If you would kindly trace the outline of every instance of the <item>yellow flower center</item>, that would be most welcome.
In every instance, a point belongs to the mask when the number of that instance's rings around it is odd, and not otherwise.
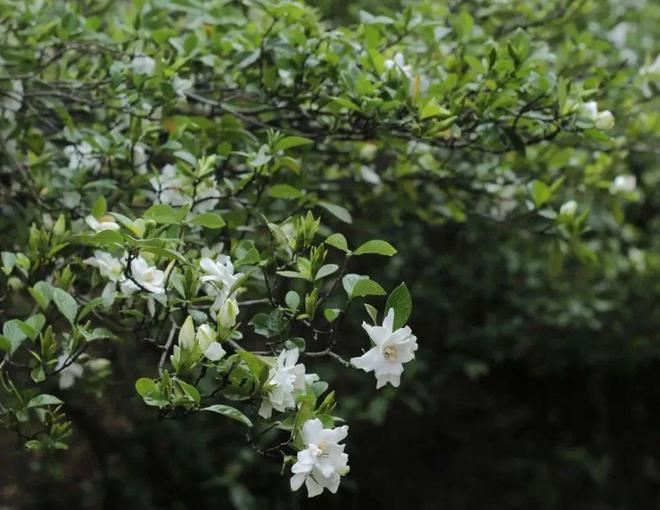
[[[386,360],[389,361],[393,361],[396,359],[397,355],[397,351],[395,347],[393,346],[387,346],[383,351],[383,355]]]
[[[151,272],[147,272],[144,276],[144,281],[149,282],[153,281],[154,277],[153,273]]]

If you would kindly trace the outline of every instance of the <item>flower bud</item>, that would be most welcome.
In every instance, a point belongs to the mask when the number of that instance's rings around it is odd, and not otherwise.
[[[613,114],[608,110],[604,110],[606,111],[599,112],[596,117],[595,121],[595,125],[597,129],[604,130],[609,130],[614,127],[615,121]]]
[[[215,341],[215,333],[211,327],[207,324],[202,324],[198,329],[195,339],[197,344],[202,352],[206,351],[211,344]]]
[[[562,216],[569,217],[573,217],[575,214],[577,210],[577,205],[576,201],[572,200],[570,200],[563,204],[560,209],[560,215]]]
[[[239,309],[238,304],[235,299],[230,298],[225,301],[220,308],[217,313],[217,321],[220,327],[224,329],[224,330],[228,330],[234,327],[236,323],[236,319],[239,313]]]
[[[195,334],[194,325],[193,321],[192,316],[188,316],[182,326],[179,333],[178,340],[179,345],[184,349],[190,349],[194,344]]]

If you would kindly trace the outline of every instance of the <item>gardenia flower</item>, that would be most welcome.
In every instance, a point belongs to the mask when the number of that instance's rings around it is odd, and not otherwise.
[[[192,211],[199,214],[213,210],[218,203],[221,195],[219,190],[217,189],[215,179],[206,179],[197,186],[195,194],[195,204]]]
[[[194,324],[192,317],[188,316],[181,328],[178,337],[179,346],[183,349],[192,349],[196,344],[204,356],[211,361],[219,361],[226,353],[220,343],[215,340],[215,334],[212,328],[207,324],[201,325],[195,334]]]
[[[324,428],[322,422],[318,419],[312,419],[305,422],[302,427],[301,436],[306,448],[298,452],[297,461],[292,467],[293,475],[290,480],[291,489],[296,492],[305,483],[310,498],[321,494],[326,488],[333,493],[337,492],[340,482],[340,478],[349,472],[348,461],[348,454],[344,453],[345,445],[339,443],[347,437],[348,425],[335,428]]]
[[[570,217],[574,216],[577,210],[577,202],[573,200],[570,200],[563,204],[560,209],[560,215]]]
[[[69,355],[60,355],[57,360],[56,370],[62,370],[59,372],[58,385],[61,390],[71,388],[74,384],[76,379],[81,378],[84,370],[81,364],[73,362],[65,367],[65,365],[69,359]]]
[[[94,232],[99,232],[107,230],[112,230],[116,231],[120,229],[120,227],[113,216],[109,215],[105,215],[98,219],[92,215],[88,215],[85,219],[85,221]]]
[[[127,257],[125,256],[120,260],[107,253],[98,250],[94,252],[94,257],[87,258],[83,262],[94,267],[97,267],[101,276],[109,280],[102,292],[103,302],[105,306],[111,306],[115,298],[117,285],[118,283],[123,294],[130,295],[139,290],[139,287],[125,276],[126,261]]]
[[[384,65],[388,70],[393,69],[397,69],[404,73],[408,78],[412,78],[412,67],[405,64],[405,60],[403,54],[398,51],[393,58],[385,60]]]
[[[215,333],[211,327],[207,324],[203,324],[198,329],[195,339],[196,342],[204,356],[211,361],[219,361],[226,353],[226,352],[220,343],[215,340]]]
[[[647,66],[643,66],[640,70],[640,76],[652,75],[656,75],[656,74],[660,75],[660,55],[658,55],[652,63]]]
[[[150,182],[157,195],[159,203],[161,203],[179,207],[191,202],[191,197],[185,194],[184,189],[184,179],[178,175],[177,169],[174,165],[168,164],[162,170],[159,176],[150,178]]]
[[[267,419],[271,417],[273,408],[281,413],[286,409],[295,409],[295,393],[305,390],[307,384],[311,384],[319,379],[318,375],[314,374],[305,374],[305,366],[301,363],[296,365],[299,355],[299,350],[295,348],[290,350],[283,350],[277,359],[275,366],[270,369],[264,397],[259,411],[259,415]]]
[[[381,326],[372,326],[364,322],[363,327],[375,345],[362,356],[351,358],[351,363],[357,368],[362,369],[366,372],[374,372],[377,379],[377,390],[389,382],[396,387],[400,385],[400,377],[403,371],[403,364],[415,359],[414,353],[418,347],[415,337],[408,326],[393,331],[394,311],[391,307]]]
[[[139,256],[131,261],[131,272],[133,277],[138,284],[145,289],[155,294],[163,294],[165,291],[164,287],[165,279],[165,273],[153,266],[149,266],[145,260]]]
[[[229,256],[225,255],[219,255],[215,262],[210,258],[205,257],[200,260],[200,267],[205,274],[200,281],[210,284],[204,287],[208,295],[216,296],[215,301],[211,307],[212,311],[218,310],[231,294],[232,289],[237,282],[243,277],[243,273],[234,273],[234,268]]]
[[[172,82],[172,86],[176,94],[182,98],[186,98],[186,92],[192,89],[193,85],[193,79],[186,79],[182,78],[177,75],[173,78]]]
[[[636,177],[633,175],[620,175],[615,178],[610,187],[610,192],[613,193],[627,192],[629,193],[635,191],[636,187]]]
[[[94,257],[90,257],[84,260],[83,262],[94,267],[97,267],[101,276],[108,279],[112,282],[120,282],[124,277],[124,266],[119,260],[108,253],[97,250],[94,253]]]
[[[608,130],[614,127],[614,116],[609,110],[599,111],[597,101],[590,101],[583,104],[583,112],[589,119],[593,121],[596,128],[603,130]]]
[[[155,60],[152,58],[144,55],[140,55],[135,57],[132,61],[130,65],[132,70],[134,74],[139,75],[152,75],[154,72],[156,64]]]
[[[94,156],[92,147],[86,140],[81,143],[76,145],[69,145],[64,148],[63,152],[69,159],[68,167],[74,170],[81,169],[94,171],[100,169],[100,161]]]
[[[148,160],[149,159],[144,146],[140,144],[136,144],[133,149],[133,164],[138,174],[142,175],[146,173]]]

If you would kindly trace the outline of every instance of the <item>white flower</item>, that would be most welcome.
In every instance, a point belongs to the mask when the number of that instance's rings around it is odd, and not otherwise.
[[[10,90],[3,90],[0,94],[0,109],[5,109],[11,112],[16,112],[20,110],[23,101],[24,93],[23,83],[19,80],[12,80],[9,82],[10,86]]]
[[[614,180],[610,186],[610,193],[616,193],[627,192],[629,193],[635,191],[636,187],[636,177],[633,175],[618,175]]]
[[[598,113],[598,114],[595,120],[595,125],[598,129],[603,130],[609,130],[613,128],[615,124],[615,120],[613,114],[609,110],[605,110]]]
[[[228,330],[235,326],[237,317],[239,313],[239,309],[237,301],[233,298],[229,298],[221,305],[216,315],[216,321],[223,329]]]
[[[138,284],[145,289],[155,294],[163,294],[165,291],[164,287],[165,279],[164,271],[159,270],[153,266],[149,266],[145,260],[140,256],[131,261],[131,272],[133,277]]]
[[[186,79],[182,78],[177,75],[173,78],[172,82],[172,86],[176,94],[184,99],[186,96],[186,92],[192,89],[193,85],[193,79]]]
[[[219,361],[226,353],[221,344],[215,340],[215,333],[211,327],[207,324],[203,324],[198,329],[195,339],[196,342],[204,356],[211,361]]]
[[[219,361],[226,353],[219,342],[215,341],[215,334],[213,330],[208,324],[204,324],[199,327],[196,333],[194,327],[193,318],[189,315],[184,322],[179,332],[178,339],[178,343],[181,348],[188,350],[197,345],[204,356],[211,361]]]
[[[368,351],[360,357],[355,357],[350,360],[354,367],[362,369],[366,372],[374,372],[377,379],[377,390],[389,382],[397,388],[400,383],[400,377],[403,371],[403,364],[415,359],[414,353],[418,347],[415,337],[408,326],[393,331],[394,310],[390,309],[381,326],[372,326],[366,323],[362,325],[375,345]]]
[[[68,167],[74,170],[79,169],[90,170],[94,171],[99,169],[101,165],[99,159],[94,156],[92,147],[86,140],[81,143],[76,145],[69,145],[64,148],[63,152],[69,159]]]
[[[566,202],[561,206],[560,211],[560,215],[568,217],[570,217],[574,216],[577,210],[577,203],[575,200],[571,200]]]
[[[324,428],[320,419],[310,419],[303,424],[301,437],[306,448],[298,452],[297,461],[292,467],[292,476],[290,480],[291,489],[296,492],[305,483],[310,498],[320,494],[327,488],[332,494],[337,492],[341,477],[349,472],[348,461],[348,455],[344,453],[345,445],[339,443],[347,437],[348,425],[330,429]]]
[[[195,204],[192,210],[196,213],[204,213],[213,210],[218,203],[221,195],[219,190],[217,189],[215,181],[212,179],[206,179],[197,186],[195,196]]]
[[[134,74],[139,75],[152,75],[154,72],[156,64],[155,60],[152,58],[144,55],[140,55],[135,57],[132,61],[130,65],[132,70]]]
[[[147,172],[148,155],[147,155],[145,147],[141,144],[136,144],[133,148],[133,164],[138,174],[142,175]]]
[[[595,127],[602,130],[608,130],[614,127],[615,120],[613,115],[609,110],[599,111],[597,102],[593,101],[588,102],[583,104],[582,111],[585,116],[594,123]]]
[[[159,176],[150,178],[150,182],[157,195],[159,202],[165,204],[176,206],[181,206],[191,202],[191,197],[185,194],[184,189],[184,179],[178,175],[177,169],[174,165],[168,164],[162,170]]]
[[[59,373],[58,384],[60,389],[64,390],[70,388],[74,385],[76,379],[82,377],[83,373],[83,365],[74,362],[66,365],[69,361],[69,355],[60,355],[57,361],[56,370],[61,370]]]
[[[652,63],[647,66],[642,67],[639,72],[640,76],[655,75],[660,75],[660,55],[658,55]]]
[[[88,215],[85,219],[85,221],[93,231],[98,232],[108,230],[112,230],[116,231],[120,229],[120,227],[113,216],[109,215],[105,215],[98,219],[97,219],[92,215]]]
[[[405,60],[403,54],[398,51],[392,59],[388,59],[383,63],[388,70],[395,69],[403,72],[408,78],[412,78],[412,67],[405,64]]]
[[[305,367],[302,363],[296,364],[299,356],[299,352],[296,348],[289,350],[283,350],[277,359],[275,366],[270,369],[267,383],[265,386],[266,392],[263,398],[261,406],[259,410],[259,415],[265,418],[271,418],[273,408],[280,412],[295,408],[295,392],[305,391],[306,385],[318,380],[317,374],[305,374]]]
[[[243,273],[234,273],[234,268],[229,256],[223,255],[219,255],[215,262],[210,258],[205,257],[200,260],[200,267],[205,274],[200,281],[210,284],[204,287],[208,295],[216,296],[215,301],[211,307],[212,311],[218,310],[230,295],[234,286],[242,277]]]
[[[119,259],[115,258],[111,254],[97,250],[94,253],[94,257],[90,257],[84,260],[83,262],[99,269],[99,273],[105,278],[106,278],[112,282],[119,282],[123,280],[124,266]]]

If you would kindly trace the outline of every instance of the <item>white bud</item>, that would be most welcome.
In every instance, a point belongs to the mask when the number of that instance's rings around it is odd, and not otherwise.
[[[633,175],[620,175],[615,178],[610,187],[610,193],[627,192],[631,192],[635,191],[636,187],[636,177]]]
[[[225,301],[220,308],[217,313],[217,321],[221,328],[228,330],[232,328],[236,323],[236,319],[239,313],[239,309],[238,304],[235,299],[231,298]]]
[[[577,205],[576,201],[572,200],[570,200],[563,204],[560,209],[560,215],[569,217],[573,217],[575,214],[577,210]]]
[[[595,125],[598,129],[603,130],[609,130],[614,127],[615,121],[613,114],[608,110],[604,110],[606,111],[599,112],[596,117],[595,121]]]
[[[191,316],[188,316],[184,322],[180,330],[178,338],[178,342],[181,347],[185,349],[190,349],[194,345],[195,333],[193,320]]]
[[[195,339],[202,352],[205,352],[214,341],[215,339],[215,333],[211,327],[207,324],[202,324],[198,329]]]

